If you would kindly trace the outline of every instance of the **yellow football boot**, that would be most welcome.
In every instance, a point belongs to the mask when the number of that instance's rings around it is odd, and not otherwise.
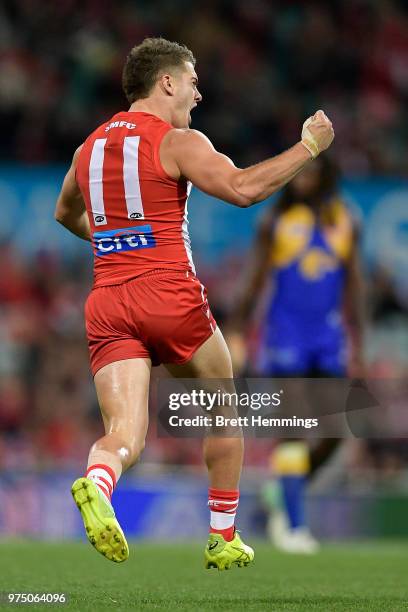
[[[254,550],[242,542],[238,531],[235,531],[234,537],[232,541],[226,542],[221,534],[214,533],[210,533],[205,552],[205,565],[206,569],[215,568],[219,570],[229,570],[234,564],[238,567],[246,567],[254,560]]]
[[[74,499],[81,514],[88,539],[95,548],[99,552],[108,559],[115,562],[123,562],[129,557],[129,548],[123,532],[117,520],[112,506],[104,493],[95,484],[92,480],[85,477],[76,480],[73,484],[71,490]]]

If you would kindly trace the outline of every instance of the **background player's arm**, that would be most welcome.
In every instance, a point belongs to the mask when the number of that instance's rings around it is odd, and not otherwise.
[[[259,226],[249,255],[250,261],[247,277],[244,282],[231,317],[230,327],[237,330],[245,327],[257,302],[265,283],[269,268],[270,251],[273,238],[273,223],[276,215],[275,210],[269,209],[263,218]]]
[[[84,201],[76,180],[75,175],[76,163],[81,147],[79,147],[74,154],[71,166],[66,175],[59,195],[57,201],[55,212],[55,219],[70,231],[84,240],[91,241],[91,233],[89,221]]]
[[[269,269],[269,263],[270,251],[273,238],[272,233],[273,221],[276,214],[273,209],[269,209],[263,217],[250,250],[248,272],[236,301],[225,330],[225,338],[230,350],[235,375],[239,375],[243,372],[247,359],[247,353],[246,328],[254,308],[264,287]]]
[[[358,232],[355,228],[352,251],[346,267],[346,281],[344,307],[345,317],[350,334],[351,346],[350,371],[350,375],[364,375],[364,369],[363,348],[365,317],[364,310],[364,284],[359,253],[358,242]]]
[[[177,179],[183,176],[204,192],[241,207],[247,207],[265,199],[280,189],[296,175],[311,159],[312,155],[308,147],[300,142],[277,156],[245,169],[238,169],[229,158],[216,151],[210,141],[200,132],[188,129],[184,130],[176,129],[170,131],[163,139],[160,154],[163,166],[171,176]],[[313,134],[316,150],[321,151],[327,148],[335,137],[331,123],[322,111],[317,111],[307,129]]]

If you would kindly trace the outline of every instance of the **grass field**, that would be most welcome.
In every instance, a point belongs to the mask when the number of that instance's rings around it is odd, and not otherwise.
[[[149,543],[132,543],[130,560],[123,564],[114,564],[101,557],[86,543],[75,542],[54,544],[6,540],[0,543],[0,592],[66,592],[70,601],[64,605],[32,605],[22,607],[32,610],[56,609],[85,611],[120,610],[214,611],[319,610],[326,612],[343,611],[391,611],[408,610],[408,544],[377,543],[328,546],[314,557],[289,556],[272,551],[265,543],[257,543],[255,562],[251,567],[222,572],[202,569],[202,546],[195,544],[158,545]]]

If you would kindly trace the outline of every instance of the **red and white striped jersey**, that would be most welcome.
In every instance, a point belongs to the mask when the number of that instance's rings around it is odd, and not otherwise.
[[[119,284],[156,269],[187,270],[195,272],[191,254],[187,215],[187,202],[192,184],[184,180],[177,181],[166,174],[160,162],[159,149],[162,138],[173,127],[154,115],[142,112],[120,112],[93,132],[84,143],[77,161],[76,178],[85,202],[91,227],[94,253],[94,287]]]

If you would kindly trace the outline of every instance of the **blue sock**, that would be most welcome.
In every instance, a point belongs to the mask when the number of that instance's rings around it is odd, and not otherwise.
[[[282,490],[282,499],[287,516],[290,529],[293,529],[305,526],[305,506],[304,502],[305,498],[306,478],[304,475],[286,475],[280,477],[279,480]]]
[[[294,529],[305,526],[305,500],[306,478],[310,470],[309,450],[306,442],[302,440],[281,441],[273,451],[272,460],[272,468],[280,483],[282,502],[287,515],[289,528]]]

